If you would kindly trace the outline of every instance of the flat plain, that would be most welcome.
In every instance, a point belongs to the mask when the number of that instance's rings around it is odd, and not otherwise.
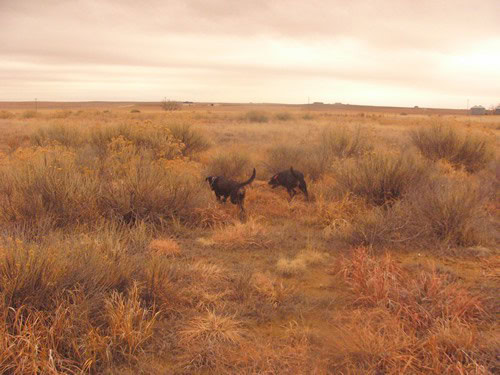
[[[178,110],[166,111],[157,103],[25,103],[0,103],[0,374],[86,374],[237,374],[491,374],[499,372],[500,341],[498,293],[500,285],[499,115],[471,116],[460,110],[331,105],[183,104]],[[255,166],[258,178],[247,188],[244,215],[234,205],[217,203],[204,177],[222,175],[244,181]],[[305,174],[311,199],[299,194],[291,200],[284,188],[273,189],[266,183],[273,174],[292,166]]]

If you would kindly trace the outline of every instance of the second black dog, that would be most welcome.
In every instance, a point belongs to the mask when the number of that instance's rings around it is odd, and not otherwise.
[[[303,173],[290,167],[289,170],[282,171],[276,174],[269,180],[268,184],[272,186],[273,189],[279,186],[285,187],[290,195],[291,199],[298,193],[294,190],[297,187],[304,193],[307,199],[309,199],[308,194],[306,182],[305,182]]]
[[[205,179],[209,184],[211,188],[215,193],[216,196],[219,201],[226,202],[228,197],[230,197],[230,202],[234,204],[239,206],[242,212],[244,209],[244,200],[246,192],[244,186],[248,185],[254,180],[256,176],[256,171],[254,167],[252,176],[247,181],[240,183],[222,176],[210,176]]]

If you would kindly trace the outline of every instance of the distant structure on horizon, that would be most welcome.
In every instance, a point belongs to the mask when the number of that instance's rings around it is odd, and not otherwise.
[[[496,115],[500,115],[500,105],[499,105],[495,108],[494,113]]]
[[[471,115],[485,115],[486,113],[486,108],[480,105],[475,105],[477,106],[473,106],[470,110]]]

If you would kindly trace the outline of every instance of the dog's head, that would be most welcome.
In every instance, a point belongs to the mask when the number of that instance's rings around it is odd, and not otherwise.
[[[212,190],[214,189],[214,184],[217,178],[216,176],[209,176],[204,179],[208,182]]]
[[[276,186],[279,185],[278,176],[278,174],[276,174],[269,180],[268,184],[272,186]]]

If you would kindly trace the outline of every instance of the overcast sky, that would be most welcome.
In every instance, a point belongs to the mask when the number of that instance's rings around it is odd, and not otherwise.
[[[201,101],[305,103],[315,101],[361,104],[466,108],[467,102],[489,106],[500,103],[500,0],[463,1],[421,0],[379,1],[335,0],[0,0],[0,100],[48,100],[69,101],[92,100],[134,100],[153,101],[167,99]]]

